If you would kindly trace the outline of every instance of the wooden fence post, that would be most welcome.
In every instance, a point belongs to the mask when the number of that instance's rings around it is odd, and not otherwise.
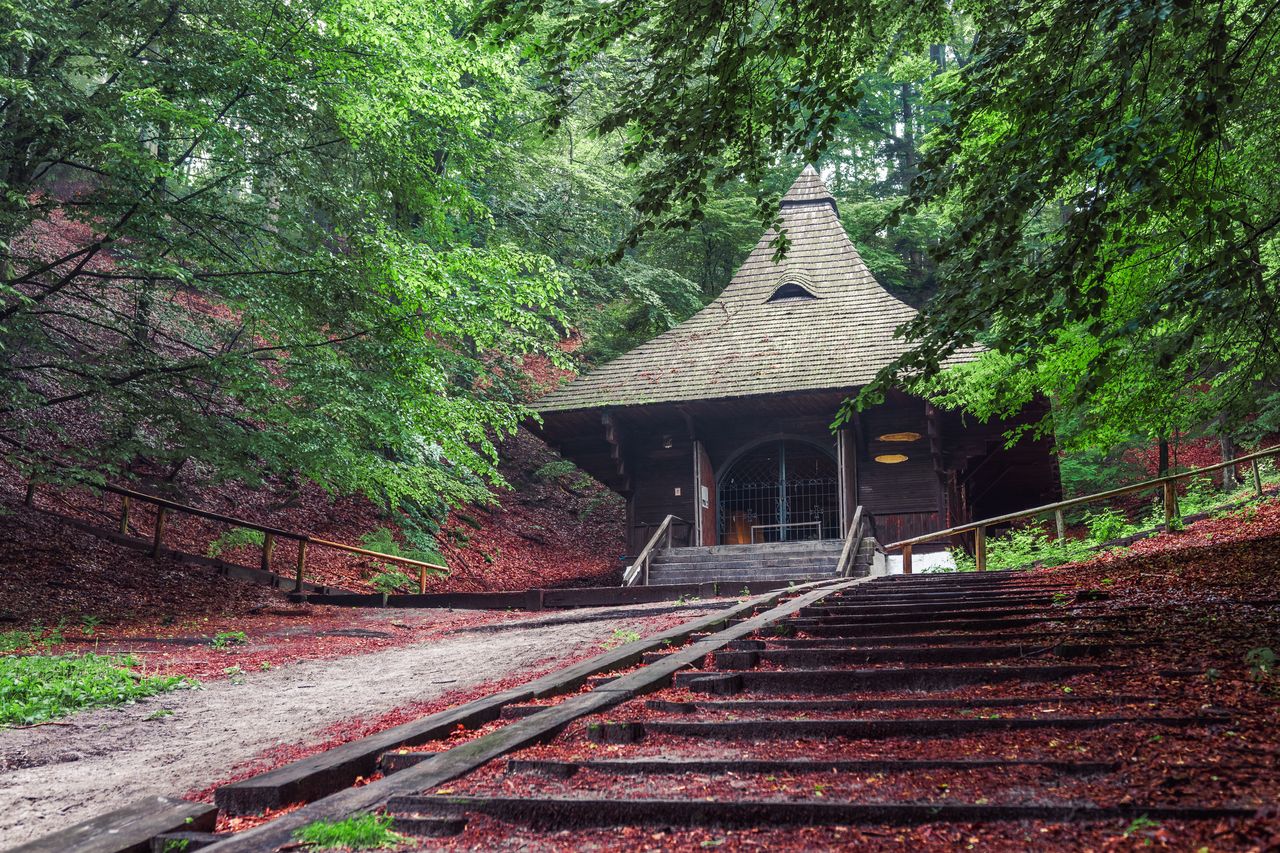
[[[986,527],[979,527],[976,529],[975,546],[975,559],[978,572],[986,572]]]
[[[1258,458],[1254,458],[1252,461],[1252,476],[1257,497],[1261,498],[1263,494],[1263,490],[1262,485]]]
[[[912,572],[912,546],[909,544],[903,546],[902,553],[903,565],[903,575],[910,575]]]
[[[1163,485],[1163,499],[1164,507],[1166,532],[1172,531],[1176,505],[1176,488],[1173,480],[1166,480]]]
[[[122,495],[121,514],[119,528],[120,535],[127,535],[129,526],[131,505],[131,501],[128,495]]]
[[[419,566],[419,594],[425,594],[427,575],[427,568],[424,566]]]
[[[295,592],[299,594],[303,593],[304,578],[304,573],[307,549],[307,540],[299,540],[298,552],[296,568],[296,575]]]
[[[155,523],[152,556],[155,557],[160,554],[167,513],[167,508],[160,505],[157,509],[157,514]]]
[[[263,572],[271,572],[271,560],[275,543],[275,539],[274,534],[268,532],[264,534],[264,538],[260,566]]]
[[[1063,510],[1059,509],[1055,511],[1055,521],[1057,534],[1057,538],[1060,542],[1065,539],[1065,519]]]

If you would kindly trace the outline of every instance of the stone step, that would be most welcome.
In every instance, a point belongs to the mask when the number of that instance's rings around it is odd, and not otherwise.
[[[737,581],[744,582],[786,579],[818,579],[834,577],[834,570],[770,569],[731,569],[665,570],[654,567],[650,570],[649,585],[663,584],[699,583],[723,581]]]
[[[730,555],[769,553],[777,554],[789,551],[800,552],[834,552],[838,555],[843,550],[843,542],[839,539],[801,542],[743,544],[729,545],[680,547],[673,548],[670,552],[683,554]]]
[[[783,552],[763,554],[687,554],[676,551],[660,551],[654,553],[652,559],[653,563],[687,563],[691,564],[732,562],[753,564],[760,563],[815,562],[834,563],[839,559],[839,552]]]
[[[737,560],[689,560],[675,560],[675,558],[657,558],[649,564],[650,567],[659,566],[718,566],[724,569],[770,569],[775,566],[779,567],[802,566],[821,566],[836,569],[836,557],[818,559],[813,557],[788,557],[781,560]]]

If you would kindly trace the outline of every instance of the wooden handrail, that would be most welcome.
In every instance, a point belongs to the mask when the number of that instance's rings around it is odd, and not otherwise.
[[[690,523],[678,517],[669,514],[663,520],[633,563],[624,571],[623,586],[633,586],[643,577],[642,585],[648,585],[650,560],[659,540],[665,536],[666,549],[671,550],[671,527],[673,522]]]
[[[180,512],[218,522],[254,530],[280,538],[298,541],[309,538],[306,534],[275,528],[187,505],[146,493],[107,484],[99,484],[82,481],[85,485],[129,498],[135,499]]]
[[[307,542],[347,552],[390,560],[427,569],[448,570],[447,566],[396,555],[389,555],[384,553],[319,538],[315,537],[308,537]]]
[[[425,593],[427,570],[449,571],[447,566],[376,551],[312,536],[206,510],[135,490],[103,483],[96,483],[81,479],[84,485],[122,496],[121,534],[126,534],[132,501],[140,501],[156,505],[158,509],[153,535],[152,554],[160,554],[168,511],[179,512],[232,526],[258,531],[264,535],[261,568],[270,572],[270,559],[276,539],[285,539],[298,542],[298,554],[295,570],[295,593],[304,594],[304,575],[308,545],[315,545],[417,567],[419,571],[419,591]],[[31,505],[34,498],[35,482],[28,486],[26,504]]]
[[[864,512],[864,507],[858,504],[844,542],[843,548],[836,566],[836,577],[846,577],[853,560],[861,543]]]
[[[913,545],[944,538],[975,530],[975,559],[979,572],[985,569],[987,527],[1030,518],[1054,512],[1059,539],[1066,535],[1061,513],[1066,509],[1106,499],[1155,488],[1163,488],[1166,520],[1166,526],[1173,521],[1176,502],[1175,484],[1179,481],[1245,463],[1252,463],[1254,486],[1260,498],[1262,494],[1261,478],[1257,463],[1261,459],[1280,455],[1280,446],[1275,446],[1218,463],[1145,481],[1135,484],[959,525],[885,545],[885,551],[903,549],[904,573],[910,573],[911,550]]]

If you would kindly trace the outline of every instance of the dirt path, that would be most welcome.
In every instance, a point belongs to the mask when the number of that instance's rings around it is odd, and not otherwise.
[[[264,672],[246,673],[241,684],[228,679],[209,683],[199,689],[174,692],[123,708],[85,712],[56,725],[0,731],[0,848],[10,847],[152,794],[180,795],[227,778],[236,767],[277,746],[315,740],[326,727],[344,720],[379,715],[410,703],[430,700],[519,672],[591,653],[622,629],[648,633],[658,619],[669,625],[671,616],[628,616],[643,607],[575,611],[584,621],[533,627],[513,624],[505,630],[467,631],[417,644],[340,659],[308,661]],[[709,610],[684,608],[678,621],[693,619]],[[173,714],[157,718],[151,716],[162,707]],[[617,613],[619,619],[598,619],[603,612]]]

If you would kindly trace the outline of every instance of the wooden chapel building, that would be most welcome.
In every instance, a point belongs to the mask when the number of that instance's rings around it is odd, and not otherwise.
[[[1060,490],[1056,459],[1049,440],[1025,440],[1008,450],[1003,445],[1008,422],[977,423],[897,391],[834,433],[830,427],[841,404],[906,348],[893,332],[916,312],[878,284],[843,229],[835,201],[815,169],[807,167],[781,201],[780,216],[791,248],[780,264],[773,261],[773,230],[764,235],[720,296],[685,322],[629,352],[560,386],[534,404],[544,421],[537,431],[563,455],[626,498],[629,554],[635,555],[667,513],[687,521],[687,545],[710,545],[842,538],[858,504],[874,517],[877,538],[883,543],[1058,499]]]

